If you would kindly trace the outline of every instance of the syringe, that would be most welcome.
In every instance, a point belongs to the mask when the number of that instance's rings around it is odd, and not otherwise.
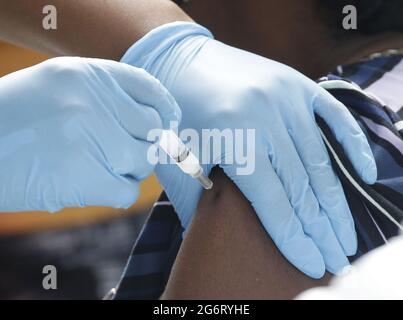
[[[159,144],[159,145],[175,162],[179,166],[182,171],[198,181],[205,189],[211,189],[214,183],[205,175],[201,166],[196,156],[192,153],[172,130],[163,130]]]

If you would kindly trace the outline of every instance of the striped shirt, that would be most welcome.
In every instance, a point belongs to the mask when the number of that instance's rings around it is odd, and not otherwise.
[[[387,243],[389,238],[397,235],[402,228],[400,223],[403,219],[403,70],[403,55],[384,56],[337,68],[337,71],[320,80],[320,84],[348,108],[363,130],[368,140],[378,166],[378,179],[375,185],[366,185],[355,172],[351,164],[345,155],[342,148],[322,119],[316,118],[332,160],[333,166],[341,181],[355,222],[359,245],[357,254],[350,259],[353,261],[367,252]],[[152,210],[149,218],[136,242],[120,282],[113,295],[114,299],[158,299],[163,292],[182,241],[183,229],[176,213],[165,194],[163,194]]]

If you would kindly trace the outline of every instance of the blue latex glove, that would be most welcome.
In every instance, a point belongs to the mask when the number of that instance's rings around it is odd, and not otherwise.
[[[346,256],[356,253],[357,243],[353,220],[340,182],[332,169],[330,159],[316,125],[314,112],[327,121],[337,139],[344,147],[356,170],[367,183],[374,183],[377,175],[375,161],[363,132],[346,108],[315,83],[296,71],[284,65],[226,45],[212,39],[210,32],[201,26],[191,23],[174,23],[158,27],[129,49],[122,61],[145,69],[161,81],[173,95],[181,108],[183,117],[180,129],[193,128],[201,132],[203,128],[232,129],[256,129],[256,149],[255,171],[249,175],[237,175],[237,165],[220,164],[224,170],[250,201],[263,225],[285,257],[303,272],[314,278],[322,277],[326,269],[334,274],[349,264]],[[202,191],[200,186],[173,165],[158,165],[157,175],[179,215],[183,225],[187,229],[195,210]],[[207,172],[218,162],[214,158],[211,162],[203,166]],[[222,149],[222,159],[226,155]]]
[[[96,205],[128,208],[135,200],[139,192],[139,182],[153,172],[154,168],[147,159],[147,153],[152,141],[145,141],[149,130],[167,126],[171,120],[179,120],[180,111],[171,95],[159,82],[145,71],[117,62],[95,59],[73,58],[56,58],[30,68],[13,73],[0,79],[0,211],[48,210],[53,212],[66,207],[77,207]]]

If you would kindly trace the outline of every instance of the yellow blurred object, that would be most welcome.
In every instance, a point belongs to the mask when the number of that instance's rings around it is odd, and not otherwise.
[[[30,50],[20,48],[10,44],[6,43],[0,41],[0,76],[3,76],[9,73],[28,67],[41,62],[47,59],[47,57]]]
[[[160,193],[161,189],[156,178],[153,176],[141,183],[141,195],[133,207],[127,210],[115,209],[100,207],[95,207],[71,209],[66,209],[56,214],[51,214],[44,212],[14,213],[0,213],[0,234],[8,234],[23,233],[32,231],[47,230],[53,228],[62,228],[97,222],[113,218],[121,214],[135,213],[149,209]],[[4,42],[0,42],[0,76],[28,67],[41,62],[47,59],[47,57],[26,49],[20,48]]]

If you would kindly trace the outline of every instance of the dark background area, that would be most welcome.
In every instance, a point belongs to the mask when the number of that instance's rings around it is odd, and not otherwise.
[[[116,218],[100,223],[67,229],[38,232],[16,236],[0,237],[0,252],[1,256],[0,271],[0,299],[100,299],[118,282],[130,253],[132,247],[146,217],[145,213],[130,215],[120,215]],[[45,265],[54,265],[57,270],[57,290],[43,290],[42,282],[44,275],[41,271]]]

